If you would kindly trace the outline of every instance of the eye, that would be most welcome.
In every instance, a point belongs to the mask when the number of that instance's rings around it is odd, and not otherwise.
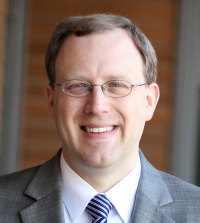
[[[84,84],[77,84],[73,87],[78,88],[84,87]]]
[[[112,83],[111,86],[112,87],[120,87],[120,85],[116,83]]]
[[[123,83],[115,82],[110,82],[108,86],[110,88],[118,88],[125,87]]]
[[[71,85],[67,88],[70,89],[84,88],[87,87],[87,84],[85,83],[76,83]]]

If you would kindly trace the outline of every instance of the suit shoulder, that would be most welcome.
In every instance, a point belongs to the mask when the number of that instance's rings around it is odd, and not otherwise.
[[[181,179],[166,173],[159,171],[165,183],[173,198],[181,198],[181,196],[184,200],[187,198],[191,199],[198,200],[200,201],[200,187],[196,186]]]
[[[38,171],[41,165],[40,166],[32,167],[27,169],[12,173],[0,176],[0,197],[1,195],[1,191],[5,193],[5,191],[14,193],[15,191],[18,192],[23,191],[27,186],[33,178]]]

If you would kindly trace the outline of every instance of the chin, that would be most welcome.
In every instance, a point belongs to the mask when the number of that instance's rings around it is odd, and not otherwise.
[[[113,159],[113,155],[111,155],[107,154],[107,156],[104,152],[104,154],[96,154],[90,155],[92,154],[88,155],[90,156],[84,157],[84,162],[87,166],[95,168],[106,168],[113,165],[116,161],[116,157],[115,159]],[[111,158],[112,156],[112,160]]]

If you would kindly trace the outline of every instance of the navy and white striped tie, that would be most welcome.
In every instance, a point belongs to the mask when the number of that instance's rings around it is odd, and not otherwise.
[[[110,209],[111,211],[112,206],[111,202],[107,199],[105,195],[99,194],[98,194],[92,198],[88,204],[86,208],[86,209],[91,216],[93,220],[92,223],[107,223],[107,219]]]

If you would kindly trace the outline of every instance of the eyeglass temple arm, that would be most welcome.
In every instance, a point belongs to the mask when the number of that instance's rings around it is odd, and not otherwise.
[[[152,83],[143,83],[145,84],[132,85],[130,86],[135,87],[146,85],[150,85]]]

